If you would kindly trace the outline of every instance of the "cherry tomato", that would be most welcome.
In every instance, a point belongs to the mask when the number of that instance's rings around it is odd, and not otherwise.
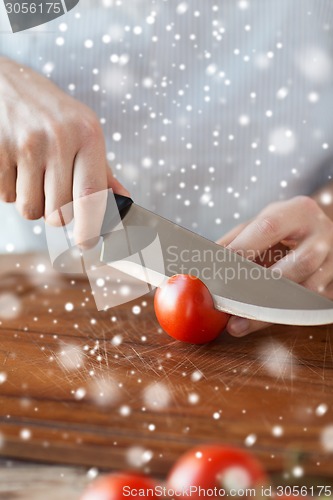
[[[221,496],[246,496],[245,490],[258,488],[259,493],[262,486],[267,485],[267,478],[262,466],[254,457],[247,452],[236,448],[219,445],[206,445],[191,450],[181,457],[174,465],[167,479],[167,488],[176,492],[177,498],[187,498],[186,490],[192,492],[191,499],[195,500],[203,497],[202,491],[213,498],[218,498]],[[221,494],[222,489],[226,494]],[[213,495],[209,494],[213,489]],[[199,488],[202,488],[201,494]]]
[[[82,495],[80,500],[118,500],[126,498],[144,498],[157,498],[155,494],[155,484],[153,480],[147,477],[138,474],[122,473],[115,473],[100,478],[93,482]]]
[[[229,315],[215,309],[212,297],[206,285],[199,278],[189,275],[179,274],[171,277],[156,291],[154,303],[155,311],[158,320],[161,326],[169,335],[178,340],[195,344],[202,344],[214,340],[225,327],[229,319]]]

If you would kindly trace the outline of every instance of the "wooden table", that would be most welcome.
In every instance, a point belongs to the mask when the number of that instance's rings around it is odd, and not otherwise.
[[[234,339],[224,332],[218,341],[206,346],[192,346],[174,341],[160,330],[154,315],[151,296],[146,296],[129,304],[98,313],[87,281],[58,275],[51,271],[46,256],[12,257],[1,257],[0,274],[0,451],[3,457],[46,463],[79,465],[86,468],[73,471],[86,481],[86,470],[93,467],[104,469],[135,468],[161,476],[165,475],[176,458],[191,447],[202,443],[219,442],[246,447],[263,460],[268,470],[290,479],[302,469],[303,475],[298,482],[312,481],[314,476],[330,481],[333,477],[333,370],[331,338],[333,327],[300,328],[275,326],[242,339]],[[0,467],[0,485],[10,473],[4,461]],[[16,308],[9,319],[5,317],[12,306]],[[68,303],[74,304],[72,312],[65,309]]]

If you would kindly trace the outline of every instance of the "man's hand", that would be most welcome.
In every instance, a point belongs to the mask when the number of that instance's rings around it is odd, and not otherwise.
[[[20,213],[27,219],[37,219],[43,216],[49,224],[59,224],[55,211],[72,201],[96,192],[111,188],[117,193],[127,195],[129,194],[114,177],[107,163],[103,133],[97,117],[91,109],[66,94],[48,80],[29,69],[4,58],[0,58],[0,94],[1,110],[0,133],[0,200],[7,202],[15,202]],[[74,205],[75,226],[75,234],[77,242],[82,242],[89,237],[87,223],[92,216],[88,205],[79,202]],[[104,213],[98,209],[94,214],[94,224],[97,229],[101,226]]]
[[[220,239],[218,243],[227,247],[258,263],[268,262],[265,254],[269,253],[270,257],[274,261],[274,252],[282,257],[277,262],[269,262],[271,269],[279,269],[283,276],[327,297],[333,298],[333,222],[312,198],[300,196],[287,201],[270,204],[254,219],[237,227]],[[268,324],[236,317],[232,317],[229,321],[227,327],[228,332],[235,336],[243,336],[256,330],[268,326]],[[281,251],[281,247],[288,249],[283,257]]]

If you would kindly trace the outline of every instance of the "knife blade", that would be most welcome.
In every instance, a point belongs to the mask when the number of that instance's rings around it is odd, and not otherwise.
[[[154,287],[160,286],[167,278],[178,273],[195,275],[203,281],[210,291],[217,309],[238,316],[273,323],[295,325],[321,325],[333,322],[333,302],[328,299],[276,274],[269,269],[249,261],[240,255],[168,220],[136,204],[129,198],[118,195],[111,195],[115,198],[122,224],[114,227],[114,213],[107,209],[102,229],[103,239],[101,258],[103,263],[148,283]]]

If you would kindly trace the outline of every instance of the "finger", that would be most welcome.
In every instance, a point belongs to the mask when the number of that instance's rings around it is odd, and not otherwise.
[[[42,217],[44,213],[44,170],[42,166],[33,162],[32,158],[30,162],[26,159],[25,161],[19,161],[17,169],[16,192],[16,206],[19,212],[25,219],[36,220]]]
[[[229,320],[226,329],[231,336],[238,337],[242,337],[247,335],[255,331],[263,329],[271,325],[269,323],[263,322],[232,316]]]
[[[331,299],[329,300],[333,300],[333,279],[325,288],[325,297]]]
[[[328,287],[332,283],[333,279],[333,257],[330,255],[322,265],[318,268],[316,272],[312,274],[309,278],[301,283],[305,287],[315,292],[326,296]]]
[[[217,244],[224,246],[226,246],[230,244],[230,242],[234,240],[238,235],[249,223],[248,221],[246,222],[238,225],[232,229],[218,240],[217,239]]]
[[[88,240],[94,240],[99,237],[105,213],[108,192],[107,171],[105,161],[105,156],[104,143],[102,139],[99,145],[94,141],[88,143],[79,151],[75,159],[74,168],[73,190],[75,223],[74,228],[74,238],[77,244],[90,247],[94,242]]]
[[[45,221],[49,224],[55,226],[59,226],[67,224],[73,219],[72,197],[73,167],[74,159],[74,155],[64,155],[54,160],[47,166],[44,179],[45,205]]]
[[[288,251],[290,251],[290,247],[288,247],[283,243],[279,243],[271,247],[265,251],[253,261],[262,266],[266,267],[270,267],[277,262],[287,255]]]
[[[10,160],[6,154],[0,153],[1,162],[0,169],[0,197],[1,201],[8,203],[13,203],[16,199],[16,184],[17,170],[15,165],[11,164]]]
[[[286,239],[296,231],[298,231],[302,221],[302,214],[300,210],[290,210],[290,204],[286,202],[283,209],[278,209],[275,204],[267,209],[255,219],[246,226],[235,238],[228,246],[235,251],[243,254],[245,257],[253,259],[269,248]]]
[[[288,254],[272,266],[271,269],[277,269],[281,272],[283,276],[297,283],[300,283],[310,278],[320,267],[326,259],[330,249],[329,245],[325,240],[319,241],[315,235],[314,237],[309,238],[299,245],[295,250],[291,250]]]
[[[120,181],[115,178],[113,173],[110,167],[107,164],[107,177],[108,187],[112,189],[114,193],[125,196],[129,197],[131,196],[129,192],[127,190],[120,182]]]

